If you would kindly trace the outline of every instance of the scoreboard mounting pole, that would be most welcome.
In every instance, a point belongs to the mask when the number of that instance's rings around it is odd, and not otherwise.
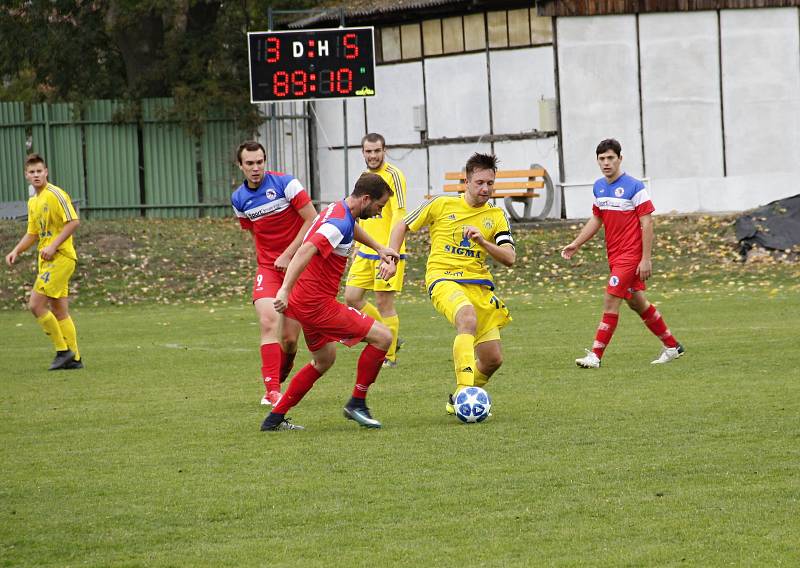
[[[345,198],[349,193],[348,127],[347,98],[375,97],[374,27],[344,28],[344,10],[339,8],[340,28],[308,30],[272,31],[274,10],[268,8],[268,25],[270,32],[248,32],[251,103],[270,102],[271,133],[272,141],[270,155],[273,164],[277,162],[277,101],[342,99]]]

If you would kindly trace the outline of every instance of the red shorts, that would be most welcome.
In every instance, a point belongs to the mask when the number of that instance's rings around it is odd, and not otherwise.
[[[634,263],[628,261],[610,265],[610,276],[606,290],[608,294],[625,299],[630,299],[633,292],[647,289],[646,288],[645,282],[640,279],[636,272],[638,265],[638,261]]]
[[[273,268],[258,266],[257,272],[253,282],[252,298],[253,302],[263,298],[275,298],[277,292],[283,283],[285,273],[278,271]]]
[[[375,320],[355,309],[344,305],[332,298],[328,301],[318,302],[311,306],[293,306],[290,298],[290,305],[284,313],[288,317],[297,320],[302,327],[307,346],[311,352],[317,351],[328,343],[339,342],[349,347],[361,342],[369,332]]]

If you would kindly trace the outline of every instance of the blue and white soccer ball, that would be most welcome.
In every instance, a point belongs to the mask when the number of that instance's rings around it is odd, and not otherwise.
[[[471,386],[460,389],[454,397],[454,407],[456,417],[463,422],[468,423],[472,423],[481,422],[488,417],[491,406],[491,399],[488,393],[484,389],[475,386]]]

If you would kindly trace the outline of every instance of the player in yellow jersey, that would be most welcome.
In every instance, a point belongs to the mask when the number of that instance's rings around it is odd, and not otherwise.
[[[461,388],[474,385],[484,387],[503,362],[499,330],[512,320],[505,305],[494,293],[494,282],[487,265],[489,257],[508,268],[515,263],[516,252],[507,217],[503,211],[489,203],[495,180],[498,159],[493,155],[475,153],[466,162],[466,190],[462,196],[438,196],[426,202],[407,216],[391,231],[390,246],[400,244],[409,230],[416,231],[428,225],[430,232],[430,249],[426,272],[426,286],[434,307],[454,325],[456,332],[453,348],[457,392]],[[392,277],[395,266],[381,263],[380,274],[385,277]],[[451,394],[446,407],[447,413],[453,413]]]
[[[347,277],[345,291],[345,301],[348,305],[385,324],[392,332],[393,340],[384,362],[384,367],[396,367],[397,363],[398,336],[400,322],[395,306],[395,296],[402,290],[405,262],[405,244],[403,240],[397,249],[401,259],[398,263],[395,275],[388,281],[378,277],[379,253],[362,244],[357,251]],[[370,236],[383,245],[387,244],[393,227],[401,222],[406,213],[406,180],[402,172],[395,166],[385,161],[386,150],[384,136],[376,133],[369,133],[361,139],[362,153],[369,172],[377,174],[387,182],[393,193],[388,203],[379,215],[365,220],[360,220],[359,224]],[[364,299],[367,290],[373,290],[377,307]]]
[[[58,187],[48,182],[48,170],[44,160],[39,154],[30,154],[25,161],[25,176],[36,192],[28,201],[28,219],[27,232],[5,258],[9,267],[15,263],[19,255],[38,241],[38,273],[29,301],[29,308],[44,331],[50,337],[57,354],[48,370],[84,368],[78,348],[76,330],[68,310],[68,282],[75,269],[77,258],[72,236],[79,224],[79,220],[68,194]]]

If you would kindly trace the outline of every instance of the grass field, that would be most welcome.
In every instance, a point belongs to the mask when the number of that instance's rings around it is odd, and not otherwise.
[[[228,221],[98,221],[83,224],[78,247],[83,259],[75,278],[79,293],[73,309],[87,366],[82,372],[44,372],[53,353],[23,303],[31,278],[32,256],[14,270],[0,270],[0,464],[0,566],[527,566],[800,565],[800,420],[798,325],[800,274],[796,255],[762,255],[738,264],[728,220],[699,217],[659,218],[659,242],[651,293],[688,355],[666,366],[650,366],[660,346],[633,313],[625,313],[600,371],[580,370],[572,362],[590,344],[597,323],[605,269],[600,241],[587,246],[578,262],[567,264],[556,253],[578,227],[563,225],[518,232],[518,267],[496,271],[502,296],[515,319],[504,335],[506,363],[491,384],[493,416],[484,424],[465,426],[444,414],[444,399],[452,387],[451,331],[420,292],[421,255],[410,263],[408,289],[399,305],[405,344],[399,368],[384,371],[370,393],[371,407],[385,428],[366,432],[340,415],[351,389],[358,350],[340,349],[338,363],[291,414],[306,432],[262,433],[256,320],[246,298],[252,261],[250,246]],[[13,247],[22,225],[0,222],[2,249]]]

